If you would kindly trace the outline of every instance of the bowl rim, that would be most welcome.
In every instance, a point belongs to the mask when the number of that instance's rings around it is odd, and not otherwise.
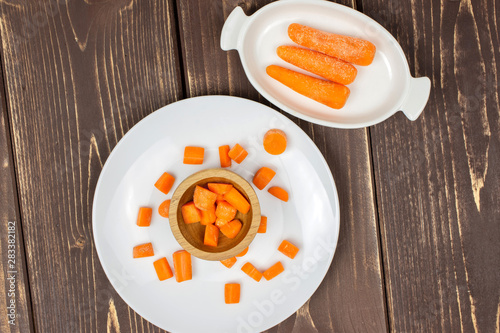
[[[195,257],[206,260],[217,261],[228,259],[240,253],[249,246],[255,237],[260,226],[261,214],[260,205],[257,194],[248,181],[236,172],[222,168],[209,168],[194,173],[183,180],[176,188],[172,196],[169,212],[169,224],[174,237],[181,247]],[[186,189],[185,184],[189,188],[196,183],[205,179],[215,177],[227,179],[232,185],[234,181],[221,175],[213,175],[214,171],[229,175],[239,180],[238,185],[242,187],[245,192],[245,196],[249,199],[252,211],[252,220],[246,236],[236,245],[222,252],[208,252],[194,246],[188,241],[184,237],[179,226],[180,221],[177,216],[180,201]]]

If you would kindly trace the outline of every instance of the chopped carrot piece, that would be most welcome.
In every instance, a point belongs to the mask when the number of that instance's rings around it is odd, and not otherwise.
[[[167,260],[168,259],[164,257],[162,258],[157,260],[153,263],[154,265],[155,270],[160,281],[163,281],[172,277],[173,275],[171,268]]]
[[[281,130],[277,129],[269,129],[264,136],[263,143],[264,149],[270,154],[274,155],[278,155],[282,153],[286,150],[287,144],[287,138],[285,132]]]
[[[191,201],[183,205],[181,209],[182,214],[184,222],[187,224],[199,222],[201,221],[201,213],[199,209],[193,204],[195,203]]]
[[[284,271],[284,268],[281,262],[277,262],[263,273],[263,277],[267,280],[271,280],[272,279]]]
[[[226,193],[233,188],[233,185],[229,184],[219,183],[208,183],[207,185],[209,190],[214,193],[222,195]]]
[[[241,270],[256,281],[258,282],[260,281],[262,277],[262,273],[255,268],[251,263],[247,262],[242,266]]]
[[[278,250],[281,252],[285,255],[292,259],[294,259],[299,250],[300,249],[288,241],[284,239],[278,248]]]
[[[234,257],[220,261],[222,264],[228,268],[231,268],[237,261],[236,257]]]
[[[231,167],[231,159],[228,154],[230,149],[229,145],[224,145],[219,147],[219,152],[220,162],[221,168],[230,167]]]
[[[249,249],[249,247],[248,247],[244,249],[240,254],[236,255],[236,257],[242,257],[247,254],[247,253]]]
[[[216,209],[214,204],[212,207],[207,210],[201,210],[201,217],[200,221],[201,225],[205,225],[212,224],[216,221],[215,209]]]
[[[268,192],[277,198],[285,202],[287,202],[289,198],[288,196],[288,192],[282,188],[277,186],[275,186],[268,189]]]
[[[200,186],[196,186],[194,192],[193,201],[196,207],[201,210],[207,210],[211,208],[215,203],[218,195]]]
[[[291,64],[331,81],[346,85],[353,82],[357,74],[357,69],[351,64],[343,60],[315,51],[294,46],[279,46],[277,49],[277,53],[280,58]]]
[[[153,248],[152,243],[147,243],[139,245],[138,245],[133,248],[133,258],[138,258],[149,257],[154,255],[154,251]]]
[[[264,189],[266,187],[276,174],[277,173],[273,170],[267,167],[263,167],[258,170],[254,176],[253,181],[254,185],[260,190]]]
[[[216,218],[215,225],[220,228],[226,224],[232,220],[227,220],[219,218]]]
[[[194,164],[196,165],[203,164],[204,156],[204,148],[200,147],[186,146],[184,152],[184,156],[183,163],[186,164]]]
[[[236,216],[237,210],[236,208],[235,208],[227,202],[226,201],[222,201],[217,204],[216,212],[215,210],[215,215],[222,220],[229,221],[231,221]]]
[[[223,201],[223,194],[227,193],[229,190],[233,188],[233,185],[229,184],[215,183],[209,183],[207,184],[210,191],[217,194],[217,197],[216,202],[218,203],[221,201]]]
[[[226,201],[239,211],[244,214],[248,212],[250,208],[250,204],[249,203],[246,199],[239,191],[234,188],[233,188],[225,194],[224,195],[224,200]]]
[[[139,210],[136,224],[141,227],[146,227],[150,226],[151,222],[152,212],[152,208],[146,207],[140,207]]]
[[[207,224],[205,229],[205,233],[204,242],[205,245],[210,246],[217,247],[218,243],[219,233],[219,228],[216,226],[211,224]]]
[[[175,177],[166,172],[164,172],[154,185],[156,188],[165,194],[169,194],[168,193],[172,187],[175,181]]]
[[[258,233],[266,233],[267,229],[267,217],[265,216],[261,216],[261,221],[258,229]]]
[[[247,157],[248,153],[241,145],[237,144],[228,152],[229,157],[233,160],[239,164]]]
[[[235,304],[239,303],[240,299],[240,284],[236,283],[227,283],[229,284],[225,284],[225,303],[228,304]]]
[[[169,209],[171,200],[169,199],[164,201],[159,205],[158,212],[160,216],[167,218],[169,217]]]
[[[320,79],[275,65],[271,65],[266,68],[267,74],[289,88],[302,95],[335,109],[341,109],[345,104],[350,94],[350,89],[343,85],[333,82]]]
[[[364,66],[371,64],[374,58],[376,50],[375,45],[368,41],[362,39],[325,32],[306,26],[294,23],[288,27],[288,34],[292,41],[300,45],[308,48],[351,63]]]
[[[176,281],[181,282],[192,279],[192,273],[191,254],[185,250],[181,250],[173,253],[173,258]]]
[[[220,231],[227,237],[232,239],[236,237],[240,231],[242,227],[242,223],[238,220],[234,220],[230,222],[229,222],[224,225],[220,227]]]

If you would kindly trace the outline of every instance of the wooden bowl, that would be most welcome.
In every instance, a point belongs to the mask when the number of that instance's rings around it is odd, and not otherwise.
[[[183,248],[194,256],[201,259],[218,261],[230,258],[242,252],[253,240],[258,230],[261,219],[260,207],[257,196],[251,185],[243,178],[237,174],[231,171],[223,169],[208,169],[196,173],[185,179],[177,188],[173,194],[170,205],[169,218],[171,229],[175,238]],[[205,226],[198,223],[186,224],[183,219],[181,211],[181,207],[186,203],[193,200],[194,189],[197,185],[205,187],[207,183],[226,183],[231,184],[247,199],[251,206],[250,211],[245,215],[238,211],[235,219],[242,221],[242,227],[239,233],[235,238],[231,239],[220,233],[217,247],[204,245],[204,240]]]

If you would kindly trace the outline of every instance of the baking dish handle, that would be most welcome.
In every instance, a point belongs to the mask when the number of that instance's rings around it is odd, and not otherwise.
[[[401,107],[401,111],[405,114],[407,118],[413,121],[417,119],[425,107],[427,103],[430,94],[431,84],[430,79],[426,77],[415,78],[411,77],[410,82],[410,88],[408,94],[405,99]]]
[[[234,49],[237,49],[237,47],[241,31],[246,22],[248,18],[241,7],[237,6],[231,13],[226,20],[222,28],[220,44],[222,49],[226,51]]]

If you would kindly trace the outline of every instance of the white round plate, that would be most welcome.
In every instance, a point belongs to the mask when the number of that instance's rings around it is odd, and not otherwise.
[[[245,99],[223,96],[205,96],[180,101],[164,107],[142,120],[123,137],[107,159],[97,184],[93,205],[93,232],[98,255],[106,274],[121,297],[139,314],[160,328],[173,332],[251,332],[265,330],[281,322],[301,307],[312,295],[323,279],[331,264],[339,232],[339,205],[337,191],[329,168],[319,150],[305,133],[287,118],[268,107]],[[251,182],[254,173],[262,166],[269,166],[278,173],[265,190],[257,191],[263,215],[268,216],[268,229],[266,234],[257,234],[248,251],[230,270],[217,261],[206,261],[193,257],[193,280],[177,283],[174,278],[159,282],[153,266],[153,261],[166,256],[172,268],[172,253],[181,249],[170,229],[168,220],[159,216],[157,208],[161,202],[172,197],[159,192],[153,185],[162,173],[167,171],[176,177],[174,188],[190,174],[207,168],[220,167],[218,147],[227,144],[231,146],[238,142],[250,153],[240,166],[233,162],[231,169]],[[270,128],[281,128],[287,133],[288,149],[278,157],[266,153],[262,145],[263,134]],[[279,260],[284,264],[285,272],[269,282],[264,279],[257,283],[242,272],[240,268],[247,260],[262,272]],[[189,145],[205,147],[205,160],[203,165],[186,165],[182,164],[184,147]],[[241,300],[239,304],[226,305],[224,301],[224,285],[231,282],[241,283]],[[145,228],[135,226],[139,206],[153,206],[152,226]],[[155,257],[132,259],[132,248],[136,245],[152,241]],[[293,261],[276,249],[284,238],[301,248]],[[269,194],[267,188],[276,185],[288,190],[290,198],[286,204]]]
[[[405,56],[399,44],[389,32],[374,20],[359,12],[343,5],[321,0],[282,0],[268,4],[249,17],[245,15],[241,7],[236,7],[226,20],[221,33],[221,49],[226,50],[237,49],[245,72],[250,82],[264,97],[277,106],[295,116],[314,123],[337,128],[356,128],[368,126],[381,122],[401,109],[410,120],[416,120],[427,103],[430,91],[430,81],[427,77],[417,78],[411,77]],[[351,92],[346,104],[342,109],[336,110],[299,94],[286,87],[266,74],[266,67],[273,64],[315,76],[278,58],[276,48],[281,45],[295,45],[288,36],[287,30],[290,23],[298,23],[329,32],[361,38],[371,41],[377,49],[373,63],[368,66],[356,66],[359,71],[354,82],[348,86]]]

